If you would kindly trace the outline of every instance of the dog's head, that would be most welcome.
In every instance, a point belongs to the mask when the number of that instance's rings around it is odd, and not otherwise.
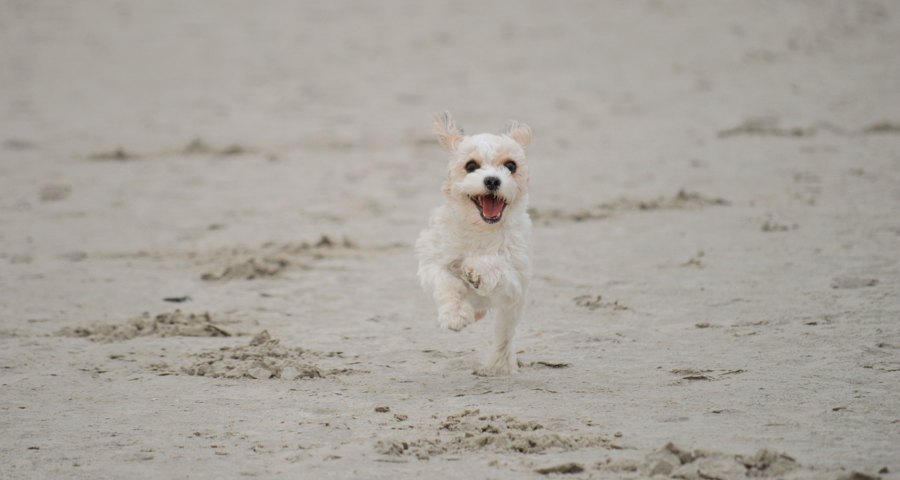
[[[497,229],[503,225],[505,212],[524,211],[527,201],[527,189],[530,173],[525,157],[525,148],[530,142],[532,133],[530,127],[512,120],[503,125],[500,136],[486,133],[469,136],[465,136],[462,129],[455,124],[449,112],[445,111],[434,115],[434,128],[440,141],[451,153],[448,166],[447,177],[442,191],[454,207],[470,225],[485,229]]]

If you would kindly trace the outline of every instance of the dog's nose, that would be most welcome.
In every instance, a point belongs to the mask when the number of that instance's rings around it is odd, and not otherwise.
[[[498,189],[502,181],[497,177],[490,176],[484,179],[484,183],[487,189],[491,191],[494,191]]]

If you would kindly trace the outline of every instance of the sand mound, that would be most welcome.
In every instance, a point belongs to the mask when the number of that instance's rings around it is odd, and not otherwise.
[[[730,202],[721,198],[711,198],[681,189],[673,197],[663,197],[647,200],[639,200],[624,198],[611,202],[571,211],[555,210],[544,210],[533,208],[529,209],[529,214],[533,220],[546,222],[557,221],[573,221],[578,222],[583,221],[609,218],[618,213],[633,211],[672,210],[689,210],[713,206],[728,206]]]
[[[217,351],[206,352],[194,355],[200,359],[189,367],[182,367],[182,372],[190,375],[220,378],[249,378],[258,379],[281,378],[289,380],[304,378],[321,378],[323,375],[315,364],[311,363],[312,354],[299,347],[291,348],[281,346],[278,339],[272,339],[266,330],[254,337],[247,346],[231,347],[223,347]]]
[[[89,327],[65,328],[59,331],[56,335],[87,338],[93,341],[106,342],[121,341],[143,336],[157,336],[161,337],[182,336],[215,337],[227,337],[233,335],[219,326],[224,323],[232,323],[213,318],[209,313],[195,314],[185,314],[178,309],[171,313],[163,313],[151,318],[149,314],[145,312],[142,316],[132,319],[123,324],[96,324]]]
[[[290,261],[282,258],[275,258],[266,257],[262,258],[250,258],[241,262],[228,266],[219,273],[215,273],[209,272],[202,275],[201,279],[207,281],[250,280],[261,278],[269,278],[277,276],[290,265]]]
[[[212,155],[227,156],[240,155],[253,152],[253,150],[238,144],[234,144],[226,147],[220,148],[212,147],[200,138],[196,138],[189,143],[183,148],[181,153],[188,155]]]
[[[717,135],[721,138],[727,138],[739,136],[753,136],[790,138],[813,137],[820,134],[842,135],[849,136],[882,135],[896,134],[900,133],[900,125],[886,121],[875,122],[858,129],[847,129],[826,121],[820,121],[808,126],[780,127],[778,118],[764,117],[762,118],[751,118],[746,120],[741,124],[728,129],[719,131]]]
[[[275,243],[268,243],[256,250],[240,249],[232,249],[212,254],[216,261],[228,262],[226,266],[215,271],[203,274],[200,279],[208,281],[250,280],[279,277],[289,267],[310,268],[299,260],[303,257],[318,259],[346,255],[347,253],[357,249],[356,245],[346,237],[339,242],[323,235],[314,245],[306,242],[281,244]]]
[[[467,410],[459,414],[448,416],[438,429],[436,437],[430,438],[423,438],[411,441],[385,440],[378,441],[375,446],[376,452],[386,455],[400,455],[413,454],[420,458],[427,458],[434,455],[480,451],[489,451],[500,453],[538,454],[547,451],[567,451],[590,447],[611,445],[609,440],[595,435],[567,435],[545,429],[543,425],[536,422],[522,422],[509,415],[479,415],[479,410]]]
[[[659,475],[669,478],[689,480],[711,479],[732,480],[752,478],[780,478],[801,467],[788,455],[764,448],[751,456],[730,454],[701,450],[688,451],[669,443],[656,451],[649,453],[642,462],[637,460],[619,461],[612,460],[597,466],[601,470],[638,472],[643,478]]]

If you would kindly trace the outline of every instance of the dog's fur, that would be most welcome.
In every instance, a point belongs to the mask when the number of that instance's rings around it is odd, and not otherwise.
[[[524,150],[531,140],[531,128],[510,119],[502,128],[501,135],[483,134],[464,136],[462,129],[455,124],[449,112],[434,115],[434,128],[439,140],[451,153],[443,189],[446,203],[432,212],[429,228],[421,232],[416,247],[419,263],[418,274],[424,288],[431,291],[438,306],[438,320],[442,328],[457,331],[480,319],[490,310],[496,311],[492,346],[486,369],[489,374],[515,374],[519,368],[512,344],[515,328],[522,316],[532,272],[530,253],[531,222],[527,212],[529,172]],[[491,195],[505,203],[498,219],[496,200],[486,199],[484,195]],[[478,169],[466,165],[474,161]],[[514,161],[514,172],[507,166]]]

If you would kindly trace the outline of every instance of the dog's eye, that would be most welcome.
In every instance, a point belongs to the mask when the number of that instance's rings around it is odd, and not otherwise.
[[[466,165],[465,167],[466,171],[470,173],[476,171],[479,167],[477,163],[473,160],[470,160]]]
[[[504,164],[504,166],[512,173],[510,174],[515,173],[517,166],[515,162],[513,161],[509,161]]]

